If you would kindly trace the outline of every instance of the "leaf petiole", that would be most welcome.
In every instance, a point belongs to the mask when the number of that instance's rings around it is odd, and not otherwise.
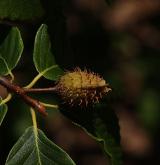
[[[24,88],[28,89],[34,86],[41,77],[49,71],[54,68],[58,66],[59,65],[52,65],[52,66],[39,73],[28,85],[24,87]]]
[[[42,102],[40,102],[43,106],[51,108],[58,109],[60,107],[58,105],[50,104]]]
[[[34,133],[35,131],[37,135],[37,123],[36,116],[35,112],[33,108],[30,108],[30,110],[32,118],[33,125],[34,129]]]
[[[11,93],[9,93],[5,99],[4,99],[0,102],[0,106],[4,104],[5,104],[10,101],[12,97]]]
[[[41,165],[42,165],[40,157],[39,145],[38,147],[39,143],[38,145],[38,132],[37,125],[36,114],[33,108],[30,109],[32,118],[33,125],[33,129],[35,137],[35,143],[37,150],[38,160],[38,164]]]

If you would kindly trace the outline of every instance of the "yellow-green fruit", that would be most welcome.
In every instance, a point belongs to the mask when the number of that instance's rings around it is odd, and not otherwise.
[[[65,102],[73,106],[78,106],[78,105],[82,106],[86,106],[89,104],[93,104],[99,102],[99,99],[103,97],[107,92],[111,90],[111,87],[110,89],[103,78],[102,78],[97,74],[90,72],[86,71],[79,70],[81,69],[77,69],[74,71],[68,72],[61,77],[60,78],[57,84],[57,90],[59,94]]]

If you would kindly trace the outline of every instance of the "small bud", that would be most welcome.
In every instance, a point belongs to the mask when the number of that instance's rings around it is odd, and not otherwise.
[[[99,75],[92,72],[90,72],[86,70],[82,71],[82,70],[78,68],[73,71],[67,72],[62,76],[60,78],[58,82],[57,83],[57,91],[64,101],[72,106],[84,106],[91,105],[95,103],[98,103],[101,98],[108,93],[111,89],[112,88],[109,88],[104,79],[99,76]]]

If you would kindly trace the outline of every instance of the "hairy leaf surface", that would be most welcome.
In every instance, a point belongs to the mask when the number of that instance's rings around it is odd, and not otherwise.
[[[52,165],[75,165],[75,164],[66,152],[64,151],[55,144],[48,139],[42,131],[38,129],[36,134],[34,127],[29,127],[13,147],[9,154],[8,159],[7,157],[6,165]]]

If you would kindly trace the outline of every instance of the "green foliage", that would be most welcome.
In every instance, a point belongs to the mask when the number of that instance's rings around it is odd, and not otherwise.
[[[56,165],[54,164],[61,165],[75,165],[75,164],[68,155],[67,153],[66,153],[55,144],[48,139],[42,131],[38,129],[36,133],[36,131],[34,127],[29,127],[22,136],[13,147],[7,159],[6,164],[7,165],[20,165],[24,164],[29,165],[36,165],[34,164],[41,165]]]
[[[20,21],[31,20],[35,19],[40,18],[44,15],[44,11],[39,0],[1,0],[0,3],[0,19],[3,20]]]
[[[122,163],[121,154],[120,143],[120,139],[118,121],[116,116],[113,111],[109,108],[109,106],[104,105],[100,105],[93,108],[91,107],[83,109],[80,107],[73,108],[69,108],[65,106],[61,108],[61,112],[70,119],[77,125],[82,128],[101,145],[106,155],[110,157],[112,164],[113,165],[121,165]]]
[[[18,62],[22,54],[23,48],[23,43],[20,32],[17,27],[13,27],[4,41],[1,45],[0,48],[0,75],[5,75],[10,74],[12,69],[14,69]]]
[[[77,107],[70,107],[70,105],[63,104],[62,96],[57,97],[58,90],[57,81],[60,76],[64,73],[62,69],[67,69],[77,66],[95,71],[103,74],[111,86],[112,90],[112,97],[109,103],[117,110],[121,120],[123,137],[122,141],[124,146],[128,164],[146,164],[160,164],[158,158],[156,161],[159,149],[160,108],[160,87],[159,89],[160,80],[158,72],[160,60],[160,47],[159,32],[160,24],[159,13],[157,12],[158,2],[150,4],[144,4],[139,0],[140,11],[137,7],[137,1],[124,3],[114,0],[95,1],[93,5],[87,1],[75,3],[75,1],[59,0],[0,0],[0,79],[4,80],[13,87],[17,87],[15,92],[1,81],[0,85],[7,87],[8,97],[2,101],[0,96],[0,125],[4,124],[4,118],[7,117],[7,131],[1,126],[1,134],[0,138],[5,140],[0,141],[4,148],[1,153],[1,156],[6,155],[5,151],[8,151],[14,137],[18,136],[30,123],[30,117],[27,121],[27,112],[28,105],[33,108],[37,109],[40,114],[46,110],[48,115],[52,114],[51,108],[56,109],[56,113],[61,113],[82,129],[99,144],[112,165],[122,165],[122,156],[120,146],[120,138],[119,127],[117,118],[109,104],[105,101],[105,105],[101,102],[96,106],[92,107],[80,108],[81,98]],[[47,138],[42,131],[34,127],[29,127],[10,152],[6,164],[39,164],[43,165],[48,164],[75,164],[65,152],[49,140]],[[41,93],[31,93],[35,90],[34,85],[43,87],[46,82],[46,89],[52,88],[48,94]],[[12,26],[17,26],[21,28],[22,35],[24,39],[25,48],[23,61],[17,70],[13,70],[17,65],[21,57],[23,50],[23,43],[20,32],[17,27]],[[34,65],[38,73],[28,85],[24,87],[19,87],[16,83],[24,83],[30,79],[33,74],[28,73],[34,71]],[[86,92],[82,92],[82,87],[80,86],[80,92],[71,98],[69,103],[73,105],[74,98],[77,102],[79,95],[86,97]],[[19,105],[19,99],[14,95],[19,95],[27,106]],[[13,98],[16,99],[9,104],[12,110],[8,112],[8,106],[6,103]],[[38,115],[40,124],[48,131],[42,123],[46,120]],[[92,92],[89,99],[98,93],[90,88]],[[11,30],[4,40],[2,40],[9,28]],[[37,85],[37,81],[43,77],[43,82]],[[66,98],[70,97],[67,87],[66,90]],[[65,68],[61,68],[57,65],[56,61]],[[131,129],[130,134],[126,133],[126,129]],[[5,95],[0,87],[0,95]],[[4,160],[0,159],[0,164],[4,164]],[[35,38],[34,38],[36,30],[40,25]],[[47,121],[47,125],[52,127],[51,123]],[[133,144],[142,140],[143,144],[139,143]],[[50,104],[59,102],[60,105]],[[154,155],[150,153],[155,149]],[[145,160],[148,156],[149,163]],[[4,138],[10,137],[10,141]],[[133,142],[132,146],[127,144]],[[61,107],[59,112],[57,107]],[[139,148],[139,152],[134,152]],[[129,141],[128,138],[134,138]],[[133,118],[129,117],[133,114]],[[127,123],[127,127],[123,125]]]
[[[42,24],[38,31],[36,35],[34,47],[33,59],[35,66],[37,70],[41,75],[42,73],[44,77],[51,80],[57,80],[60,74],[64,73],[63,72],[60,68],[56,63],[53,55],[51,51],[51,45],[47,30],[47,26],[43,24]]]
[[[114,112],[110,109],[108,105],[99,104],[98,106],[85,108],[85,110],[79,107],[74,108],[63,106],[59,111],[70,119],[77,125],[82,128],[93,138],[101,145],[104,152],[106,156],[110,158],[112,165],[121,165],[122,163],[121,159],[120,140],[118,121]],[[75,164],[68,155],[61,149],[47,138],[41,130],[37,129],[33,120],[34,126],[27,129],[23,135],[13,147],[9,154],[7,159],[6,164],[7,165],[35,164],[46,165],[52,165],[56,164],[65,165],[71,165]],[[27,87],[28,88],[32,87],[43,75],[47,79],[55,81],[60,77],[63,73],[62,69],[57,65],[54,57],[51,51],[51,44],[47,30],[47,25],[42,24],[38,30],[35,38],[33,56],[33,61],[37,71],[39,73]],[[23,49],[23,42],[21,37],[20,32],[17,28],[12,28],[12,29],[0,47],[0,75],[5,75],[9,74],[13,77],[12,70],[17,64],[21,56]],[[0,124],[1,124],[7,112],[7,107],[5,104],[0,106]],[[30,100],[29,102],[32,107],[33,103],[41,109],[40,102],[36,100]],[[26,99],[24,98],[31,99],[22,92],[22,98]],[[59,107],[54,105],[53,105],[50,107]],[[44,104],[44,106],[48,106],[48,104]],[[16,91],[17,95],[19,93]]]

